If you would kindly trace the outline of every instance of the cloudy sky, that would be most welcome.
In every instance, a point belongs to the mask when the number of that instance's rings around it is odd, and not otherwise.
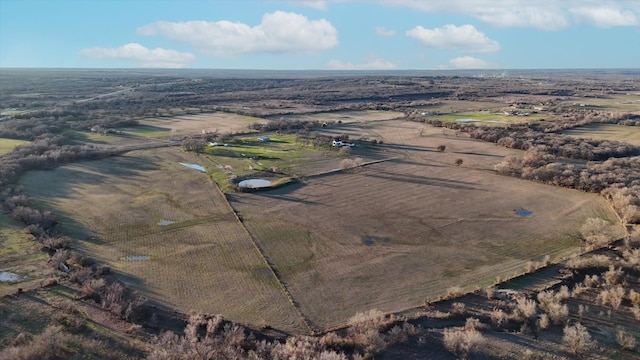
[[[137,67],[241,69],[315,69],[376,70],[601,68],[640,68],[640,1],[634,0],[211,0],[0,0],[0,67],[50,67],[129,68]]]

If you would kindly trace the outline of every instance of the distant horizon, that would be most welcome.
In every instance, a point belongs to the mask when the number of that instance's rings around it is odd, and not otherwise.
[[[112,68],[123,69],[164,68],[296,71],[406,71],[472,70],[489,71],[527,69],[634,69],[640,67],[640,2],[632,0],[541,0],[533,2],[525,0],[496,1],[488,0],[232,0],[134,1],[117,0],[84,2],[73,0],[3,0],[0,4],[0,68]]]

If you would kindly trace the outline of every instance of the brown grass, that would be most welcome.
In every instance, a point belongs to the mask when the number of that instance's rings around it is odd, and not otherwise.
[[[138,152],[124,157],[69,165],[48,173],[44,178],[40,172],[29,173],[24,180],[27,191],[46,207],[55,208],[57,214],[61,214],[61,229],[81,239],[75,246],[98,260],[111,266],[114,273],[122,274],[122,279],[147,297],[185,312],[195,310],[207,313],[223,313],[227,319],[242,322],[265,323],[271,326],[292,331],[306,331],[298,315],[242,225],[237,221],[222,195],[206,175],[182,166],[179,162],[200,162],[195,156],[170,149]],[[148,260],[128,261],[129,256],[148,256]],[[175,222],[166,226],[158,225],[162,219]]]
[[[242,216],[248,228],[262,244],[268,256],[305,313],[315,322],[327,327],[346,320],[353,313],[374,307],[388,312],[419,305],[425,299],[434,299],[446,295],[446,288],[458,286],[467,291],[477,286],[492,285],[497,276],[508,278],[521,273],[527,261],[542,259],[550,253],[555,260],[576,250],[581,242],[573,237],[585,219],[594,215],[614,217],[605,201],[597,196],[503,177],[495,177],[487,172],[455,168],[417,160],[393,161],[362,167],[359,172],[306,179],[303,186],[271,192],[267,195],[239,194],[230,195],[231,203]],[[528,208],[535,214],[526,218],[515,215],[513,208]],[[336,302],[342,304],[338,309],[333,306]]]

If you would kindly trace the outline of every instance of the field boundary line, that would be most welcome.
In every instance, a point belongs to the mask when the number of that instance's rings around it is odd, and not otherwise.
[[[338,168],[314,174],[307,175],[303,176],[300,177],[305,178],[312,178],[325,176],[347,171],[347,170],[351,170],[355,168],[342,169]],[[391,157],[393,158],[388,158],[376,160],[371,161],[360,164],[357,168],[364,167],[370,165],[381,163],[394,160],[403,159],[400,157]]]
[[[280,287],[283,293],[288,301],[309,331],[312,335],[317,333],[316,329],[312,326],[310,321],[305,316],[297,305],[287,287],[275,270],[258,241],[249,231],[227,199],[225,194],[216,182],[210,179],[215,188],[222,197],[225,203],[235,218],[240,227],[242,228],[249,238],[254,247]]]

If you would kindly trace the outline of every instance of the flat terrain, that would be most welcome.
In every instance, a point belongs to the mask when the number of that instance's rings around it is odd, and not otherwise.
[[[620,141],[635,145],[640,146],[640,126],[622,126],[611,124],[591,124],[589,125],[570,129],[562,132],[562,134],[578,138]]]
[[[59,216],[62,230],[82,240],[75,245],[98,260],[109,264],[120,277],[151,299],[184,312],[195,310],[212,314],[220,313],[229,319],[240,322],[262,323],[290,331],[307,331],[247,233],[235,217],[222,194],[205,174],[178,164],[201,162],[197,157],[170,149],[159,150],[133,152],[125,156],[64,166],[49,172],[35,171],[29,173],[22,181],[28,192],[46,208],[54,209]]]
[[[594,109],[625,112],[640,113],[640,93],[636,92],[630,92],[623,94],[613,94],[601,95],[600,97],[583,99],[572,99],[564,102],[572,104],[580,108]]]
[[[172,149],[136,151],[121,157],[67,165],[50,172],[31,172],[21,181],[29,194],[61,216],[62,230],[82,239],[77,246],[112,266],[117,273],[151,299],[183,311],[195,310],[221,314],[234,321],[269,325],[289,331],[306,331],[300,312],[319,330],[345,323],[353,314],[373,308],[385,311],[399,311],[446,294],[448,287],[461,286],[469,290],[523,273],[530,261],[539,261],[547,254],[555,261],[577,251],[581,244],[576,235],[587,217],[598,217],[614,221],[615,217],[605,200],[595,195],[495,175],[492,167],[506,155],[521,153],[414,122],[395,120],[388,114],[374,118],[351,115],[351,120],[317,130],[326,135],[348,134],[352,138],[379,139],[383,144],[360,143],[347,155],[332,147],[316,148],[296,142],[294,135],[270,134],[272,142],[259,142],[255,136],[238,137],[227,146],[209,147],[205,154],[195,155]],[[208,176],[222,182],[228,177],[277,166],[302,178],[304,183],[262,193],[226,195],[243,222],[238,221],[227,201]],[[345,172],[332,172],[344,159],[352,158],[381,162]],[[206,174],[183,166],[179,162],[203,165]],[[287,290],[297,305],[298,310],[287,300]],[[527,210],[531,215],[519,215],[516,210]],[[443,153],[436,150],[439,144],[447,147]],[[464,161],[460,167],[453,164],[458,158]]]
[[[5,273],[5,275],[0,277],[0,297],[8,294],[12,294],[16,292],[18,288],[26,289],[30,289],[39,287],[41,281],[52,274],[53,270],[46,264],[49,257],[47,253],[41,251],[38,244],[31,235],[27,233],[4,214],[0,214],[0,260],[0,273]],[[10,277],[15,279],[16,276],[20,282],[7,281]]]
[[[203,114],[148,118],[140,120],[141,127],[130,129],[132,133],[150,136],[155,135],[165,136],[185,134],[201,133],[203,131],[213,133],[217,132],[221,134],[226,133],[246,132],[249,131],[248,126],[254,123],[265,123],[265,119],[248,116],[239,115],[231,113],[215,112]]]
[[[0,156],[8,153],[12,151],[17,146],[29,143],[28,141],[11,139],[1,138],[0,139]]]
[[[498,176],[483,171],[455,168],[434,163],[423,164],[400,159],[368,166],[353,173],[308,178],[303,186],[256,194],[235,194],[230,197],[232,205],[239,211],[246,225],[263,246],[267,255],[306,315],[321,328],[341,324],[357,312],[373,308],[385,311],[395,311],[419,305],[426,299],[434,299],[446,293],[448,287],[459,285],[468,290],[494,283],[497,278],[506,278],[522,273],[529,261],[538,261],[548,254],[555,260],[574,252],[580,244],[575,233],[588,217],[602,217],[612,221],[616,218],[604,200],[597,196]],[[517,208],[531,211],[531,216],[521,216],[516,213]]]

